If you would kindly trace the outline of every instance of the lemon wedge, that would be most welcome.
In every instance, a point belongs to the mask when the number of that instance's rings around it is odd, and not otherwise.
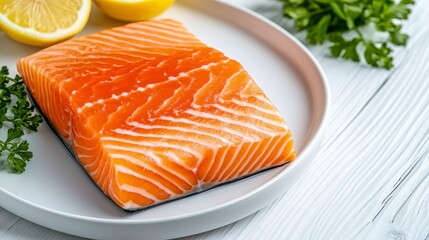
[[[5,34],[18,41],[27,44],[37,46],[47,46],[67,39],[77,34],[83,29],[87,22],[91,8],[91,0],[0,0],[0,27]]]
[[[104,13],[113,18],[125,21],[136,21],[147,20],[159,15],[171,6],[174,2],[174,0],[94,0],[95,3]]]

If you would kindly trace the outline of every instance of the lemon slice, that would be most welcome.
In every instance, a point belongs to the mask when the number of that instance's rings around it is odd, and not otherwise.
[[[73,36],[81,31],[87,23],[91,7],[91,0],[0,0],[0,27],[7,35],[16,40],[23,43],[36,46],[47,46],[64,40]]]
[[[159,15],[171,6],[174,2],[174,0],[93,0],[96,4],[104,13],[113,18],[125,21],[136,21],[147,20]]]

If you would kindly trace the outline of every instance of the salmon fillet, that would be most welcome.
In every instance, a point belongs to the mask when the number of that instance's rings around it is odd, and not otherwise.
[[[276,108],[238,62],[229,58],[219,51],[201,42],[178,21],[171,19],[157,19],[144,22],[134,23],[74,39],[48,48],[18,61],[17,66],[31,95],[49,123],[98,187],[120,207],[126,210],[137,210],[191,194],[262,171],[292,161],[295,157],[292,135]]]

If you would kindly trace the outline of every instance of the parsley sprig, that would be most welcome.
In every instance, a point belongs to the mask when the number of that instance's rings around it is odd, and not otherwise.
[[[7,134],[4,140],[0,138],[0,162],[2,162],[1,166],[5,166],[4,161],[6,161],[11,171],[15,173],[22,173],[25,169],[26,164],[32,158],[33,154],[29,149],[29,142],[21,139],[26,132],[37,131],[38,126],[42,121],[42,117],[34,112],[34,107],[30,105],[26,94],[24,85],[21,77],[17,75],[13,78],[9,77],[9,72],[7,67],[3,66],[0,71],[0,131],[5,131],[7,128]]]
[[[388,69],[393,68],[392,45],[405,46],[409,36],[402,32],[401,20],[406,20],[411,12],[410,6],[414,4],[414,0],[402,0],[398,1],[390,0],[278,0],[283,2],[283,12],[285,17],[293,19],[298,30],[307,30],[306,40],[311,44],[320,44],[327,40],[331,42],[330,51],[333,57],[340,57],[357,62],[361,60],[361,54],[366,62],[372,66]],[[375,28],[376,31],[386,34],[386,39],[376,40],[364,34],[362,30],[364,26]],[[358,53],[358,45],[363,46],[363,54]],[[353,37],[346,38],[345,33],[353,32]]]

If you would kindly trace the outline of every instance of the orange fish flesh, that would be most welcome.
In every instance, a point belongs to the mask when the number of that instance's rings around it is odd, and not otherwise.
[[[230,182],[291,161],[295,158],[292,135],[278,111],[251,77],[238,62],[229,58],[219,51],[201,42],[178,21],[171,19],[157,19],[149,21],[134,23],[78,38],[47,48],[20,60],[16,65],[31,95],[49,123],[98,187],[119,206],[125,210],[137,210],[208,189],[226,182]]]

